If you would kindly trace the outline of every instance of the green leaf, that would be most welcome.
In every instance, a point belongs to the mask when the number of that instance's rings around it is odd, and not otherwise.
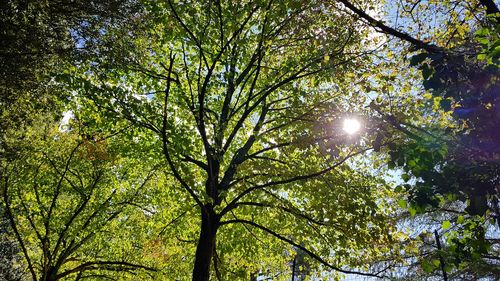
[[[400,199],[399,201],[398,199],[398,204],[401,208],[405,208],[407,207],[407,203],[406,200],[402,199]]]
[[[421,266],[422,268],[425,272],[429,273],[433,271],[434,269],[434,268],[433,264],[428,261],[424,259],[423,261],[422,259]]]
[[[482,28],[477,31],[476,31],[475,35],[476,33],[476,36],[486,36],[490,34],[490,32],[488,28],[484,27],[485,28]]]
[[[489,41],[487,38],[477,38],[477,40],[480,44],[484,45],[488,45]]]
[[[417,211],[415,207],[409,207],[408,210],[411,216],[414,217],[416,215]]]
[[[445,230],[449,229],[451,226],[451,222],[447,220],[443,222],[442,223],[442,229]]]
[[[407,181],[411,180],[410,179],[410,176],[407,174],[402,174],[401,176],[402,180]]]

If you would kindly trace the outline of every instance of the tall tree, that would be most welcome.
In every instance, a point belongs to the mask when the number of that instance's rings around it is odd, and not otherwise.
[[[198,231],[192,280],[208,280],[212,274],[220,278],[227,274],[250,274],[263,265],[245,263],[238,250],[246,251],[252,259],[250,239],[259,244],[271,240],[281,242],[264,250],[277,257],[292,252],[292,246],[306,253],[325,268],[341,273],[381,276],[384,269],[371,269],[358,258],[361,253],[365,258],[393,254],[389,244],[395,231],[387,215],[391,205],[385,198],[391,192],[384,185],[361,173],[355,173],[348,164],[350,159],[371,149],[342,132],[340,123],[347,107],[344,92],[353,83],[356,69],[366,61],[369,50],[362,47],[367,30],[324,1],[270,1],[232,2],[212,1],[190,2],[146,2],[148,15],[140,19],[143,31],[107,34],[114,45],[90,61],[87,69],[76,69],[60,81],[73,82],[74,88],[88,99],[79,101],[80,110],[76,114],[95,123],[95,113],[106,113],[98,118],[112,120],[124,117],[135,126],[148,129],[155,136],[147,138],[152,148],[163,161],[164,169],[172,173],[177,187],[183,189],[197,209]],[[232,270],[243,265],[250,270],[239,273]],[[81,79],[68,79],[79,75]]]

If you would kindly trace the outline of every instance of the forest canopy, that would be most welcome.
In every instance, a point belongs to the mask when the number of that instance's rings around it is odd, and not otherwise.
[[[430,0],[333,0],[177,1],[173,0],[49,1],[8,0],[1,3],[0,74],[0,279],[13,280],[347,280],[351,278],[394,280],[495,280],[500,278],[500,163],[499,8],[493,0],[438,1]]]

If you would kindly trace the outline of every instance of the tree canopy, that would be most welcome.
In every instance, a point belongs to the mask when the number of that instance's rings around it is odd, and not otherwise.
[[[0,247],[9,252],[10,278],[18,280],[137,280],[249,280],[341,279],[348,275],[393,279],[423,279],[433,275],[445,279],[498,277],[499,172],[498,9],[493,1],[349,1],[345,0],[277,1],[115,1],[105,2],[54,1],[36,2],[11,0],[2,5],[2,77],[1,148],[2,227]]]

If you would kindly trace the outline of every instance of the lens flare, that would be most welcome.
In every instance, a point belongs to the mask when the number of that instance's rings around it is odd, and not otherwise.
[[[354,119],[345,119],[343,123],[343,131],[350,135],[354,134],[360,130],[361,128],[361,124],[358,120]]]

